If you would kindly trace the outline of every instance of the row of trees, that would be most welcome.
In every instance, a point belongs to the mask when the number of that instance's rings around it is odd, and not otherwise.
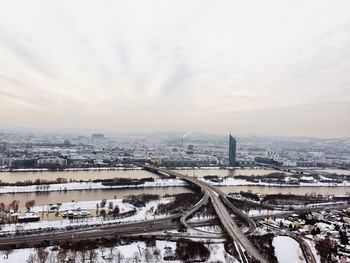
[[[262,235],[252,235],[248,236],[249,239],[258,250],[269,262],[273,263],[277,263],[278,261],[275,255],[275,249],[273,245],[272,244],[274,236],[273,232],[268,234]]]
[[[120,215],[120,210],[118,206],[119,205],[113,205],[115,204],[111,201],[108,203],[108,207],[106,207],[107,201],[106,199],[102,199],[101,202],[96,204],[96,215],[98,215],[98,214],[103,217],[111,216],[116,217]]]
[[[263,198],[261,202],[267,204],[275,205],[280,204],[289,204],[293,205],[298,204],[302,204],[313,203],[324,202],[328,201],[328,197],[320,195],[301,195],[287,194],[283,194],[279,193],[281,194],[273,194],[265,195]]]
[[[15,212],[17,212],[19,208],[19,203],[21,202],[17,200],[13,200],[12,202],[7,205],[5,203],[1,202],[0,203],[0,212],[8,213],[9,212],[12,210]],[[35,205],[35,200],[30,200],[25,203],[25,206],[27,209],[28,210]]]
[[[159,214],[167,214],[171,213],[172,214],[178,213],[178,212],[187,210],[190,208],[200,200],[201,196],[197,194],[193,193],[179,193],[181,194],[168,195],[168,197],[174,197],[174,201],[166,204],[159,204],[156,213]]]
[[[315,246],[316,249],[321,258],[321,263],[330,262],[337,262],[336,257],[335,257],[338,253],[338,247],[336,241],[331,239],[327,234],[325,238],[318,241]]]
[[[0,180],[0,186],[23,186],[36,185],[40,185],[55,184],[68,183],[68,181],[66,178],[62,178],[58,177],[60,178],[56,178],[56,180],[47,180],[38,178],[33,181],[32,180],[18,181],[14,183],[12,183],[4,182]],[[76,182],[76,180],[70,179],[69,183],[70,182]]]
[[[16,223],[17,221],[17,217],[12,216],[12,213],[9,212],[12,211],[16,213],[19,209],[19,205],[20,201],[16,200],[13,200],[12,202],[7,205],[5,203],[1,202],[0,203],[0,223]],[[32,206],[33,207],[35,204],[35,200],[30,200],[25,203],[26,210],[27,208],[28,212]]]
[[[124,198],[122,202],[125,203],[129,203],[135,206],[136,207],[145,207],[146,203],[147,203],[151,201],[159,200],[160,198],[160,196],[156,194],[142,194],[138,195],[131,195]]]
[[[164,254],[162,255],[160,248],[157,245],[156,239],[150,238],[143,239],[129,238],[115,239],[107,239],[71,241],[67,241],[58,246],[48,247],[45,245],[34,248],[27,259],[22,260],[26,263],[52,263],[75,262],[98,262],[98,253],[104,261],[113,263],[138,262],[152,263],[161,261],[163,256],[163,260],[176,260],[196,262],[206,262],[210,255],[210,242],[206,243],[193,241],[188,239],[179,239],[176,243],[176,250],[168,246],[164,247]],[[137,241],[136,245],[137,249],[127,257],[121,253],[117,246],[131,244]],[[13,252],[13,248],[10,247],[2,252],[6,259]],[[142,241],[144,241],[146,246],[144,249],[140,247]]]
[[[5,203],[1,202],[0,203],[0,212],[4,212],[6,213],[12,210],[16,212],[18,211],[19,205],[20,202],[17,200],[13,200],[10,204],[6,205]]]
[[[209,250],[203,243],[204,242],[199,242],[187,239],[181,238],[176,243],[176,248],[175,255],[176,259],[179,259],[183,261],[193,261],[195,260],[199,262],[206,262],[210,255],[210,251]]]
[[[93,182],[102,182],[102,185],[108,186],[121,185],[138,185],[143,184],[146,182],[154,182],[154,178],[150,177],[151,178],[132,179],[134,178],[119,178],[107,179],[103,179],[93,180]]]

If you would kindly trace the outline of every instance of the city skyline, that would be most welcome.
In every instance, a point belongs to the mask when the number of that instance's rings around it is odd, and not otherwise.
[[[336,6],[329,0],[305,2],[301,1],[270,1],[246,3],[242,1],[220,1],[215,3],[198,1],[175,1],[165,3],[161,1],[133,2],[106,1],[97,5],[94,1],[54,2],[38,1],[32,2],[20,1],[2,2],[0,12],[0,129],[45,131],[122,133],[137,132],[201,131],[210,133],[247,135],[304,136],[327,138],[350,137],[350,95],[349,91],[350,49],[350,2],[340,0]]]

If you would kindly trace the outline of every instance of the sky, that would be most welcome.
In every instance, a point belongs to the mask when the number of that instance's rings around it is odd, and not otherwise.
[[[194,131],[248,135],[267,135],[333,137],[345,137],[350,135],[350,1],[346,0],[264,0],[218,0],[214,1],[198,0],[149,0],[145,1],[125,0],[121,1],[57,0],[8,1],[0,0],[0,129],[15,129],[71,131],[139,132],[158,131]]]

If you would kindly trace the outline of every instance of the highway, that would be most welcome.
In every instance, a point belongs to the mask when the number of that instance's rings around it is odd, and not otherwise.
[[[209,232],[203,231],[195,228],[190,225],[186,222],[189,216],[190,216],[200,209],[203,206],[208,203],[209,197],[209,196],[205,191],[204,194],[201,200],[191,209],[187,211],[181,216],[180,221],[182,225],[189,229],[190,228],[192,228],[197,231],[207,233],[211,233]]]
[[[161,169],[154,167],[144,166],[145,169],[150,171],[157,172],[165,173],[170,176],[174,176],[191,183],[201,188],[205,195],[209,196],[214,208],[217,215],[222,225],[230,237],[237,245],[237,246],[241,245],[246,252],[253,258],[261,263],[269,263],[269,261],[263,256],[260,253],[253,245],[246,236],[237,225],[231,217],[224,204],[222,200],[226,200],[225,203],[230,201],[228,201],[225,194],[220,190],[215,187],[195,178],[191,177],[178,173],[166,170]],[[241,214],[241,212],[237,209]]]
[[[68,231],[46,232],[39,234],[31,234],[20,236],[19,235],[4,237],[0,237],[0,248],[7,245],[16,245],[31,244],[29,245],[39,244],[44,241],[53,244],[73,240],[71,241],[79,240],[91,240],[103,237],[108,238],[119,236],[124,236],[132,234],[136,234],[177,229],[179,227],[179,223],[173,221],[174,218],[178,218],[182,215],[177,214],[173,216],[160,219],[150,220],[142,222],[129,223],[125,224],[114,224],[73,230]]]
[[[216,192],[220,195],[221,199],[227,206],[228,207],[245,222],[247,223],[248,227],[248,228],[245,232],[246,235],[250,234],[254,232],[256,228],[256,224],[255,223],[251,218],[236,207],[228,200],[229,196],[219,189],[218,188],[211,185],[208,185],[212,190]]]
[[[118,236],[148,236],[161,235],[156,232],[163,232],[169,230],[176,230],[182,225],[178,220],[181,216],[181,214],[177,214],[172,216],[164,218],[138,222],[98,226],[94,226],[87,228],[70,230],[68,231],[56,231],[35,233],[20,235],[15,235],[0,237],[0,249],[5,247],[8,245],[18,245],[22,247],[31,247],[42,243],[43,242],[49,242],[49,245],[58,244],[67,241],[94,240],[102,237],[107,238],[112,238]],[[202,221],[188,223],[189,228],[193,228],[201,226],[213,225],[213,220],[204,220]],[[171,233],[172,237],[199,237],[203,238],[203,235],[192,235],[190,236],[177,233]],[[218,235],[216,236],[210,236],[211,239],[222,239],[223,235]],[[206,234],[205,238],[209,238]]]
[[[269,263],[259,252],[252,244],[246,236],[240,229],[231,217],[229,213],[223,203],[215,192],[211,192],[210,195],[214,208],[222,224],[231,238],[238,244],[240,244],[248,254],[254,258],[262,263]]]

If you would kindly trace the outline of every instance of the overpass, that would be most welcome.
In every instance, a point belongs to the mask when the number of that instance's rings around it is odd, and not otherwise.
[[[240,246],[245,250],[247,254],[253,258],[261,263],[269,263],[269,261],[263,256],[260,253],[253,245],[246,236],[237,225],[231,217],[225,206],[223,202],[227,204],[230,203],[227,199],[225,194],[220,190],[215,187],[195,178],[175,172],[162,169],[152,166],[143,166],[145,170],[152,172],[163,174],[167,174],[170,176],[179,178],[197,186],[201,189],[204,194],[204,199],[207,195],[209,197],[217,215],[223,227],[232,240],[237,244],[238,250],[240,250]],[[250,228],[255,228],[255,224],[251,222],[252,220],[241,212],[231,204],[232,209],[250,223]],[[196,206],[194,211],[196,211],[200,208]],[[242,258],[244,253],[240,253]],[[247,261],[244,258],[243,261]]]

